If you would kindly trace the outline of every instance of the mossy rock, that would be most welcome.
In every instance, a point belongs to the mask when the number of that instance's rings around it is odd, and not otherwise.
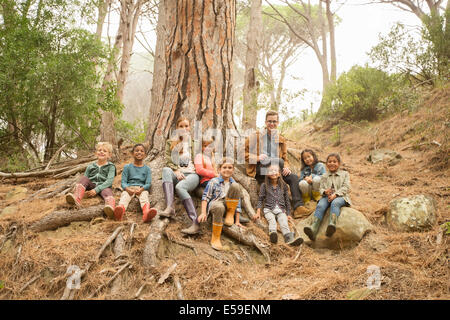
[[[432,228],[436,221],[436,202],[432,197],[424,195],[415,195],[417,196],[406,197],[392,200],[389,205],[389,209],[385,217],[386,222],[389,227],[395,230],[410,232],[428,230]]]

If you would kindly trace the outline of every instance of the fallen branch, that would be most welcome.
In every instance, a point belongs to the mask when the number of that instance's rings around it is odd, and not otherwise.
[[[142,292],[145,287],[146,286],[148,285],[150,281],[154,279],[154,276],[151,276],[147,282],[146,282],[139,288],[134,297],[134,299],[138,299]]]
[[[41,277],[41,274],[38,274],[38,275],[34,277],[30,280],[19,290],[19,294],[23,292],[24,290],[38,279]]]
[[[297,260],[301,253],[303,246],[300,246],[296,255],[294,259],[292,260],[295,262]]]
[[[133,237],[134,230],[137,225],[136,223],[132,223],[131,227],[130,228],[130,235],[128,241],[128,250],[130,250],[132,245]]]
[[[119,274],[128,267],[132,265],[130,264],[132,263],[128,262],[122,266],[113,276],[107,283],[102,285],[93,293],[87,298],[91,299],[92,298],[99,292],[104,288],[108,286],[109,286],[109,284],[117,278]]]
[[[177,294],[178,300],[184,300],[184,297],[180,280],[178,276],[179,275],[174,275],[173,278],[175,287],[177,290]]]
[[[120,232],[115,239],[114,244],[114,249],[113,249],[115,257],[115,262],[118,263],[123,258],[127,256],[124,252],[125,245],[125,241],[123,237],[123,232]],[[121,276],[118,276],[113,282],[111,291],[112,295],[116,295],[119,291],[120,293],[120,288],[122,284],[122,280]]]
[[[163,235],[170,241],[182,246],[184,246],[193,250],[196,255],[197,255],[197,253],[196,246],[193,244],[188,244],[190,243],[180,241],[168,235],[167,232],[163,232]]]
[[[35,232],[40,232],[50,230],[54,230],[60,227],[68,225],[72,222],[79,221],[89,221],[92,219],[103,215],[103,205],[95,206],[77,210],[67,210],[55,211],[49,214],[40,220],[36,222],[31,226],[31,230]]]
[[[115,230],[107,239],[100,249],[95,257],[95,262],[98,262],[105,249],[115,240],[118,235],[124,228],[123,226],[120,226],[115,229]]]
[[[47,171],[50,167],[54,161],[65,147],[66,147],[67,144],[63,144],[55,153],[49,161],[44,170],[45,171]]]
[[[168,268],[166,272],[162,275],[158,281],[158,284],[163,284],[165,281],[175,269],[177,267],[177,263],[174,263],[173,265]]]
[[[56,174],[66,173],[68,169],[69,170],[73,171],[73,166],[68,166],[70,167],[66,167],[55,169],[44,171],[30,172],[8,173],[0,172],[0,177],[7,178],[18,178],[33,177],[37,177],[52,176]],[[82,167],[86,168],[89,164],[83,164],[76,167],[76,168],[81,170]]]

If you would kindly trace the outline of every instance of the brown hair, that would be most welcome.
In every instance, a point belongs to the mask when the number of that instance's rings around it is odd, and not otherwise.
[[[229,163],[227,164],[232,164],[234,168],[234,160],[231,158],[227,157],[223,157],[219,163],[217,165],[218,169],[220,170],[223,165]]]
[[[327,162],[329,161],[327,160],[331,157],[335,157],[338,161],[340,165],[341,163],[341,158],[339,154],[337,153],[331,153],[327,156],[326,161]]]
[[[171,139],[170,148],[171,152],[176,147],[181,140],[181,136],[177,135]],[[178,129],[179,124],[184,121],[188,121],[188,122],[190,126],[190,122],[188,118],[184,117],[180,117],[176,122],[176,128]]]
[[[287,192],[287,185],[283,180],[280,173],[277,179],[277,184],[283,192]],[[268,174],[266,174],[265,177],[264,182],[265,184],[266,194],[268,193],[268,189],[270,185],[270,179]],[[279,165],[270,165],[268,169],[272,166],[276,166],[278,169],[279,174],[280,172],[280,170]]]
[[[277,116],[277,120],[279,120],[279,116],[278,112],[273,110],[269,110],[266,114],[265,119],[266,121],[269,116],[275,116],[273,115]]]
[[[301,157],[302,169],[306,167],[306,163],[304,162],[303,155],[306,153],[310,153],[313,157],[313,161],[312,165],[314,166],[315,165],[319,162],[316,154],[313,150],[309,149],[306,149],[301,152]]]

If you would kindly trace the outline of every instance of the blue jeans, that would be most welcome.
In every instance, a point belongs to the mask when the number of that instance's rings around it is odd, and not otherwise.
[[[177,179],[175,174],[172,169],[168,168],[169,167],[164,167],[162,171],[162,178],[163,182],[171,182],[175,185],[175,190],[177,194],[181,200],[185,200],[191,198],[189,192],[191,192],[198,186],[199,182],[199,176],[195,173],[184,173],[185,179],[181,180],[181,181]]]
[[[319,201],[316,208],[314,215],[316,218],[317,216],[321,221],[325,213],[329,206],[331,206],[330,213],[330,215],[335,213],[338,218],[340,214],[341,207],[347,204],[343,197],[338,197],[336,198],[330,203],[327,196],[323,196]]]

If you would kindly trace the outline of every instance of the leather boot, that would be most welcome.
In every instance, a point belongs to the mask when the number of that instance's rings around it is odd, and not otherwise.
[[[118,205],[114,210],[114,216],[116,221],[121,221],[124,215],[126,210],[124,205]]]
[[[223,225],[224,224],[220,223],[213,222],[212,231],[211,244],[212,248],[213,248],[219,251],[223,250],[223,248],[220,239],[221,234]]]
[[[312,196],[313,200],[318,202],[321,198],[322,196],[319,191],[312,191]]]
[[[311,225],[304,228],[304,233],[313,241],[315,241],[315,239],[321,223],[321,219],[320,219],[315,216],[314,215]]]
[[[189,217],[192,221],[192,225],[188,228],[184,229],[181,230],[182,233],[191,235],[199,233],[200,227],[199,229],[199,224],[197,220],[197,214],[192,198],[189,198],[182,201],[183,204]]]
[[[309,216],[313,211],[311,208],[308,208],[304,206],[299,206],[294,210],[294,214],[293,214],[295,218],[300,218]]]
[[[163,182],[163,184],[162,184],[166,202],[166,207],[161,213],[160,211],[160,216],[166,217],[169,218],[173,217],[175,215],[174,200],[174,187],[172,182]]]
[[[272,232],[270,232],[269,235],[271,243],[272,243],[276,244],[278,240],[278,235],[276,231]]]
[[[284,235],[284,237],[285,243],[292,246],[297,246],[302,244],[303,243],[303,239],[300,237],[296,238],[295,239],[293,231]]]
[[[335,232],[336,231],[337,215],[335,214],[331,214],[330,212],[330,219],[329,224],[326,230],[326,235],[327,237],[331,237]]]
[[[226,214],[225,218],[224,223],[226,226],[232,226],[234,223],[234,218],[235,212],[239,202],[239,199],[235,199],[227,198],[225,199],[226,205]]]
[[[84,186],[80,184],[76,184],[75,188],[74,189],[74,193],[68,193],[66,196],[66,202],[71,205],[80,206],[81,206],[81,201],[83,197],[85,192],[85,188]]]
[[[105,198],[105,206],[103,210],[107,217],[111,219],[115,219],[114,218],[115,200],[113,196],[110,196]]]
[[[158,211],[154,208],[151,208],[149,203],[146,203],[142,206],[143,216],[142,218],[144,223],[149,222],[156,216],[157,212]]]

